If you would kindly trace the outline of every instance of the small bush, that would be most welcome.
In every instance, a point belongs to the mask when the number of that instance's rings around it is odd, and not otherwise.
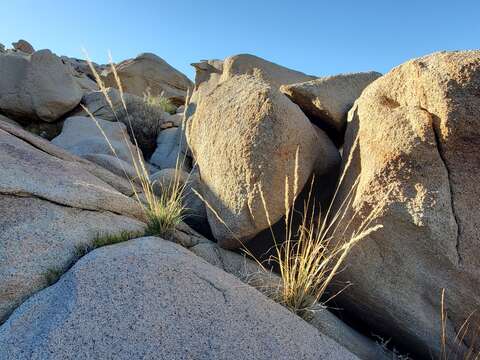
[[[126,107],[126,111],[123,107],[116,111],[118,121],[123,122],[126,126],[132,143],[137,143],[145,158],[147,159],[152,155],[156,148],[156,140],[160,131],[160,127],[164,120],[165,115],[163,110],[159,107],[148,103],[136,96],[123,95]]]

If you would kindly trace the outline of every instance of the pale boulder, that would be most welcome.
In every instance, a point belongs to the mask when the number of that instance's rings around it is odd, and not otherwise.
[[[322,128],[330,132],[334,137],[339,138],[343,137],[347,121],[347,114],[355,101],[369,84],[381,76],[380,72],[370,72],[343,74],[319,78],[305,82],[287,85],[283,85],[280,90],[299,106],[309,119]]]
[[[160,132],[157,138],[157,146],[150,159],[150,163],[159,168],[159,169],[174,168],[178,166],[188,171],[190,170],[189,165],[186,160],[187,147],[185,138],[184,137],[182,129],[177,127],[171,127]]]
[[[339,202],[344,201],[354,182],[359,176],[359,183],[353,194],[352,202],[338,228],[346,230],[347,237],[356,229],[373,207],[379,205],[382,210],[373,218],[373,224],[382,224],[383,228],[363,239],[353,251],[338,279],[354,283],[336,299],[341,306],[362,320],[376,333],[408,348],[412,354],[428,357],[439,357],[441,332],[441,289],[446,290],[445,305],[448,314],[446,334],[447,346],[451,349],[455,334],[472,311],[480,309],[480,209],[479,205],[480,189],[478,182],[480,175],[480,99],[478,90],[480,82],[480,51],[462,51],[437,53],[410,61],[397,67],[367,87],[350,112],[345,144],[345,163],[351,162],[338,197]],[[468,334],[464,341],[467,346],[474,341]],[[335,234],[337,240],[345,238]]]
[[[250,54],[240,54],[238,55],[230,56],[223,61],[222,68],[222,81],[223,81],[236,75],[246,74],[260,76],[265,81],[274,87],[278,88],[282,85],[290,84],[307,81],[315,79],[315,77],[295,70],[290,69]]]
[[[88,117],[75,116],[66,118],[61,134],[53,139],[52,143],[67,150],[73,154],[84,157],[90,154],[101,154],[115,156],[133,166],[135,160],[138,162],[138,156],[141,154],[131,142],[124,124],[120,122],[114,122],[98,119],[94,120]],[[111,147],[116,151],[114,153]]]
[[[353,354],[278,304],[270,300],[254,289],[245,285],[231,275],[219,270],[178,245],[158,238],[150,237],[132,240],[124,243],[97,249],[84,257],[54,285],[36,294],[20,307],[0,329],[0,358],[29,359],[33,358],[52,359],[67,358],[74,354],[78,358],[104,358],[113,357],[121,359],[147,358],[168,359],[317,359],[358,359]]]
[[[193,87],[192,82],[183,74],[174,68],[161,58],[154,54],[148,53],[143,53],[133,59],[125,60],[117,65],[116,69],[121,81],[124,91],[135,95],[143,97],[145,93],[149,91],[151,95],[162,95],[172,100],[175,105],[180,105],[184,104],[186,95],[188,89]],[[107,86],[118,87],[112,71],[108,71],[104,79]]]
[[[79,104],[82,97],[83,92],[71,73],[71,69],[64,65],[60,58],[48,50],[42,50],[29,55],[22,55],[18,53],[0,54],[0,111],[15,118],[28,119],[37,119],[49,122],[56,121]]]
[[[200,96],[195,110],[187,122],[187,139],[194,158],[197,162],[203,187],[203,196],[215,211],[208,210],[208,219],[214,236],[221,246],[232,248],[238,247],[269,226],[269,219],[273,224],[285,214],[285,196],[290,204],[294,196],[300,192],[314,171],[320,174],[332,166],[327,159],[332,159],[324,150],[336,147],[323,147],[313,126],[296,105],[274,87],[258,77],[249,75],[239,75],[227,80],[208,93]],[[267,202],[268,219],[261,197],[262,191]],[[287,176],[289,180],[288,197],[285,191],[285,182]],[[298,149],[298,161],[295,160]],[[215,212],[220,215],[221,219],[216,216]]]
[[[123,112],[123,106],[120,92],[116,88],[108,87],[106,90],[106,94],[113,107],[113,111],[104,94],[100,91],[93,91],[85,93],[80,103],[89,110],[87,111],[81,108],[75,113],[75,116],[89,116],[89,111],[95,118],[99,118],[103,120],[116,121],[117,117]]]
[[[112,155],[105,154],[99,153],[88,153],[82,157],[102,167],[119,176],[124,177],[131,180],[138,177],[135,169],[133,165],[123,160]]]

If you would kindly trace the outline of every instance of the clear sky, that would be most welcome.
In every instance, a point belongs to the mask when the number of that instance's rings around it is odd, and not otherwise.
[[[48,48],[60,55],[82,57],[81,48],[85,46],[94,62],[105,63],[110,49],[115,61],[133,57],[142,52],[153,52],[190,77],[194,78],[194,72],[189,63],[203,59],[221,58],[238,53],[251,53],[288,67],[318,76],[365,70],[385,72],[408,59],[441,50],[470,49],[480,48],[480,0],[419,0],[415,1],[365,0],[296,1],[270,0],[195,0],[136,0],[75,0],[0,0],[0,42],[6,45],[21,38],[28,40],[37,49]]]

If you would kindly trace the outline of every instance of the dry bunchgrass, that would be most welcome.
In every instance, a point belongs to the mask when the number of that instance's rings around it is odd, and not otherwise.
[[[321,307],[339,293],[331,295],[326,299],[327,289],[336,275],[340,272],[345,261],[354,246],[364,238],[383,227],[380,223],[372,226],[372,222],[383,208],[384,203],[380,202],[364,217],[359,226],[347,235],[346,228],[342,232],[338,227],[349,209],[354,192],[358,184],[358,178],[337,210],[332,214],[334,202],[348,167],[348,164],[342,175],[330,205],[324,215],[319,211],[312,196],[314,180],[312,180],[308,196],[305,202],[300,225],[297,230],[293,225],[293,210],[296,199],[294,195],[292,203],[288,203],[290,186],[288,176],[285,180],[285,241],[281,244],[276,243],[275,248],[276,256],[274,260],[279,266],[283,286],[277,291],[277,300],[296,313],[303,317],[308,318],[312,312]],[[294,194],[298,194],[298,151],[297,149],[293,182],[293,188]],[[268,204],[262,191],[260,191],[262,201],[270,228],[273,226],[268,215]],[[348,227],[357,214],[353,215],[346,227]]]
[[[313,180],[301,218],[301,223],[297,230],[294,224],[294,205],[297,199],[298,190],[298,169],[299,153],[298,148],[295,157],[295,165],[292,180],[287,176],[285,180],[285,240],[281,243],[277,242],[273,230],[273,224],[270,218],[268,208],[268,201],[260,188],[260,195],[263,205],[265,214],[275,242],[275,256],[273,261],[278,264],[282,281],[280,287],[273,289],[264,289],[264,292],[297,314],[308,319],[313,311],[323,307],[326,303],[339,293],[334,294],[325,299],[327,289],[336,275],[340,272],[347,257],[354,246],[364,238],[384,227],[380,224],[373,225],[372,223],[383,208],[390,192],[386,193],[384,200],[375,205],[367,215],[363,216],[359,226],[350,233],[346,234],[347,229],[358,214],[354,213],[343,230],[339,228],[340,221],[344,219],[351,204],[355,190],[360,179],[356,180],[343,201],[333,213],[333,205],[351,161],[347,162],[330,205],[324,214],[316,213],[316,201],[312,198]],[[222,220],[221,216],[203,196],[194,190],[196,194],[227,229],[228,225]],[[250,256],[254,258],[263,269],[267,271],[262,262],[243,246],[244,251]]]
[[[127,127],[135,146],[133,151],[129,145],[128,147],[132,158],[136,176],[135,178],[129,177],[121,161],[118,162],[122,168],[124,175],[128,180],[130,184],[136,200],[143,210],[147,221],[147,225],[146,234],[168,237],[179,223],[183,220],[185,209],[183,205],[183,200],[185,187],[185,183],[181,181],[180,174],[180,170],[183,160],[177,160],[177,167],[174,178],[171,183],[166,185],[161,184],[161,195],[159,196],[155,193],[154,188],[155,183],[150,179],[149,171],[145,163],[129,113],[129,109],[126,101],[121,82],[110,55],[110,66],[120,93],[122,108],[126,115]],[[107,90],[102,80],[92,64],[86,53],[87,61],[94,76],[100,90],[104,96],[110,108],[118,120],[117,113],[111,99],[109,98]],[[119,159],[115,149],[93,114],[85,106],[83,108],[95,123],[101,132],[115,157]],[[128,138],[124,132],[124,140],[128,145]],[[138,189],[136,183],[140,184],[141,192]]]
[[[480,347],[480,324],[473,321],[473,317],[476,312],[472,312],[465,320],[457,332],[452,344],[448,348],[447,343],[448,343],[447,334],[447,312],[445,306],[445,289],[442,289],[441,298],[441,317],[440,360],[480,360],[480,351],[476,350]],[[464,340],[468,338],[470,342],[469,348],[465,350],[465,345]]]

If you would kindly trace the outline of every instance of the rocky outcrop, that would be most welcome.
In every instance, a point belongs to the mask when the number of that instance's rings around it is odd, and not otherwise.
[[[219,243],[224,247],[235,248],[269,226],[269,221],[276,222],[285,214],[285,197],[291,205],[292,197],[298,194],[314,171],[320,174],[332,165],[325,160],[334,158],[339,161],[338,152],[331,142],[322,144],[312,125],[298,107],[276,89],[258,77],[249,75],[239,75],[222,82],[208,94],[200,96],[193,115],[187,114],[187,139],[193,155],[198,165],[203,186],[202,192],[206,200],[215,211],[208,209],[208,218],[213,234]],[[261,198],[261,191],[267,201],[268,220]],[[285,183],[287,176],[289,180],[288,196],[286,193]],[[336,157],[329,153],[336,153]]]
[[[136,202],[128,196],[121,193],[108,183],[122,187],[122,180],[86,161],[72,156],[46,141],[28,133],[18,127],[0,121],[0,203],[1,216],[0,223],[0,276],[0,322],[6,319],[10,312],[25,299],[46,285],[50,272],[66,269],[79,246],[90,244],[98,232],[108,233],[125,230],[139,230],[144,226],[138,219],[143,219],[143,212]]]
[[[38,293],[21,306],[0,329],[0,358],[65,358],[74,354],[79,358],[103,358],[112,356],[124,359],[144,357],[166,359],[188,358],[203,359],[358,359],[353,354],[288,311],[228,274],[217,269],[179,246],[153,237],[132,240],[125,243],[97,249],[83,258],[54,285]],[[112,333],[116,340],[112,341]]]
[[[72,75],[71,70],[54,54],[47,50],[41,50],[29,55],[24,55],[17,53],[0,54],[0,111],[14,118],[34,120],[36,119],[48,122],[56,121],[79,104],[83,94],[82,90]]]
[[[170,99],[177,106],[184,104],[188,88],[193,88],[192,82],[183,74],[171,66],[161,58],[156,55],[149,53],[143,53],[132,59],[126,60],[118,64],[116,69],[122,84],[123,90],[128,93],[143,97],[148,90],[151,95],[162,95]],[[116,87],[117,85],[112,72],[108,72],[104,80],[107,86]]]
[[[376,72],[343,74],[315,79],[310,81],[282,86],[281,91],[287,95],[292,101],[299,105],[303,112],[318,126],[325,130],[340,142],[343,137],[347,121],[347,114],[355,101],[369,84],[381,76],[381,74]]]
[[[372,219],[374,224],[382,224],[383,228],[364,239],[350,255],[348,265],[340,275],[341,279],[354,283],[336,299],[344,307],[367,323],[373,331],[408,347],[412,353],[438,357],[440,352],[441,322],[441,290],[446,288],[447,329],[446,338],[451,346],[457,332],[471,312],[480,308],[480,256],[479,239],[480,217],[478,179],[480,175],[480,117],[480,51],[438,53],[410,61],[396,68],[373,83],[365,90],[350,112],[345,145],[345,163],[351,162],[338,200],[342,202],[358,176],[359,184],[353,194],[352,203],[339,227],[346,230],[346,237],[359,225],[374,206],[381,205],[382,211]],[[467,337],[463,340],[467,346],[473,341]],[[344,239],[337,234],[337,240]]]

